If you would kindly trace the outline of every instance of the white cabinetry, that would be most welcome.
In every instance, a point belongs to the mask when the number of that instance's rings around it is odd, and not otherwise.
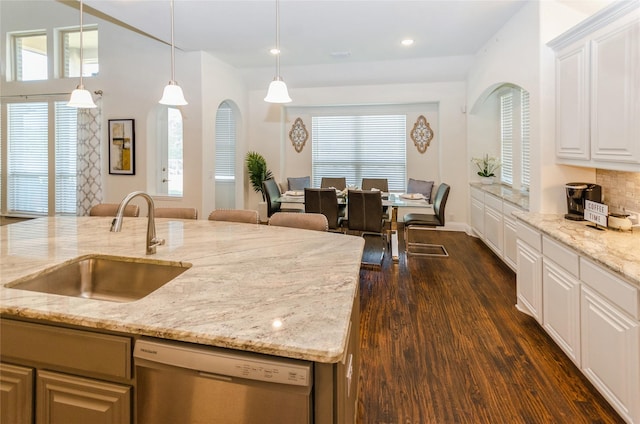
[[[504,261],[511,269],[516,270],[516,242],[517,238],[516,231],[516,219],[512,216],[512,212],[523,210],[509,202],[475,187],[470,187],[470,218],[472,231]]]
[[[640,63],[640,2],[616,2],[616,3],[590,18],[549,43],[556,51],[556,154],[558,163],[636,172],[640,169],[640,121],[636,118],[640,112]]]
[[[577,254],[544,236],[543,241],[543,273],[542,282],[543,326],[548,333],[572,360],[579,367],[581,360],[580,349],[580,283],[578,279],[579,261]]]
[[[542,322],[542,268],[541,237],[540,233],[519,221],[517,223],[517,233],[518,237],[517,244],[517,302],[516,306],[519,310],[532,316],[539,322]]]

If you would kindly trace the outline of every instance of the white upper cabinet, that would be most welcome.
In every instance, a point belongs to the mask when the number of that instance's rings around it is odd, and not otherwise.
[[[640,171],[640,74],[640,2],[629,1],[616,3],[548,43],[556,52],[556,154],[558,163],[635,172]]]

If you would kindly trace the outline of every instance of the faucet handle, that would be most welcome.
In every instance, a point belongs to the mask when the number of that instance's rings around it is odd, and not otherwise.
[[[151,245],[153,246],[164,245],[165,243],[165,239],[159,238],[156,237],[151,240]]]

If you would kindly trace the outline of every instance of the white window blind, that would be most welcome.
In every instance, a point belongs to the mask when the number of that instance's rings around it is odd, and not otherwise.
[[[44,102],[34,103],[7,104],[7,146],[8,150],[7,179],[7,206],[9,211],[39,214],[47,214],[48,210],[48,103]]]
[[[500,95],[500,111],[501,133],[501,181],[508,184],[513,184],[513,95],[511,90]]]
[[[346,177],[347,183],[360,186],[363,178],[387,178],[390,190],[401,191],[405,189],[406,181],[406,115],[368,115],[364,116],[312,116],[312,185],[319,188],[322,177]]]
[[[66,101],[51,102],[7,103],[7,182],[3,186],[7,191],[7,209],[9,213],[44,215],[51,209],[57,214],[76,214],[76,182],[77,110],[66,106]],[[55,187],[55,195],[49,199],[49,189],[50,181]],[[49,168],[51,154],[54,166]],[[49,119],[53,119],[53,125],[49,124]],[[53,128],[53,133],[49,133],[49,127]],[[50,145],[55,146],[53,150],[48,149]]]
[[[66,102],[55,102],[55,208],[56,214],[67,214],[76,215],[77,181],[77,109],[66,106]]]
[[[530,156],[531,152],[530,139],[530,133],[529,92],[521,88],[521,124],[522,146],[522,173],[521,180],[523,188],[528,188],[530,185]]]
[[[216,119],[216,131],[215,172],[216,180],[235,180],[235,162],[236,158],[235,153],[236,148],[235,144],[236,140],[236,125],[232,108],[224,101],[217,110]]]
[[[183,194],[183,121],[181,113],[177,108],[169,107],[168,110],[167,143],[168,165],[168,195],[171,196],[181,197]]]

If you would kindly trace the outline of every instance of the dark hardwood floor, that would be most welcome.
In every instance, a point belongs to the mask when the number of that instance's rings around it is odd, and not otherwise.
[[[435,242],[444,244],[449,252],[450,258],[407,258],[402,252],[399,264],[393,264],[388,251],[381,270],[362,269],[361,274],[361,368],[358,419],[359,424],[402,423],[619,423],[624,422],[537,323],[534,319],[516,310],[515,274],[480,241],[463,233],[435,231],[425,235]]]

